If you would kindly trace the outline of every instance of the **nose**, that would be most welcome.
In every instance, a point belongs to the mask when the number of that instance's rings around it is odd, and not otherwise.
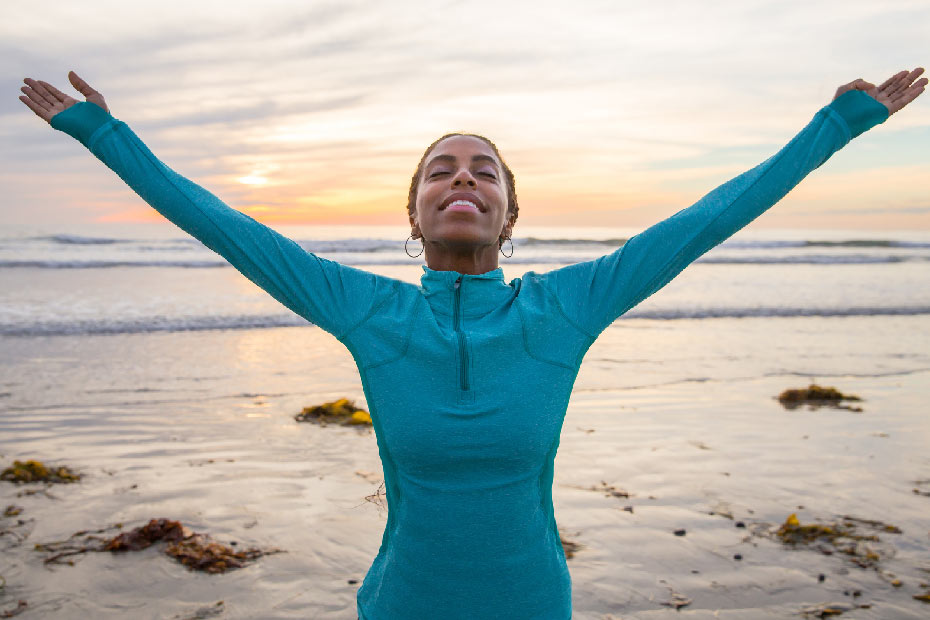
[[[465,185],[472,188],[476,187],[476,180],[467,169],[461,169],[453,178],[452,183],[452,187],[459,187]]]

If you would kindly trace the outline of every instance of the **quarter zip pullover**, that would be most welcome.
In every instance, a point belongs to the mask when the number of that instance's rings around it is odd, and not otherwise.
[[[553,467],[566,408],[583,356],[599,334],[625,312],[662,287],[690,263],[760,215],[853,138],[889,117],[886,106],[854,89],[821,109],[789,143],[769,159],[711,191],[696,203],[635,236],[617,250],[596,259],[504,281],[501,268],[477,275],[423,268],[419,286],[323,259],[225,203],[160,162],[128,127],[93,103],[81,102],[52,117],[51,125],[78,139],[157,211],[220,255],[288,308],[330,333],[348,348],[358,367],[382,462],[389,510],[380,548],[357,594],[358,616],[364,620],[565,620],[571,617],[571,582],[554,515],[552,496]]]

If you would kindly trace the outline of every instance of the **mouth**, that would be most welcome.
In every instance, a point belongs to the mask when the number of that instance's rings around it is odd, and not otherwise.
[[[440,210],[459,211],[472,212],[476,213],[485,211],[484,205],[476,195],[469,193],[463,193],[454,193],[446,198],[440,207]]]

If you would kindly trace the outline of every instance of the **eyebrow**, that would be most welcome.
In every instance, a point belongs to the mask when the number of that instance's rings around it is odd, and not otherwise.
[[[454,162],[458,160],[455,156],[447,154],[441,154],[443,155],[438,155],[429,161],[425,167],[427,168],[437,161],[445,161]],[[499,169],[495,158],[484,154],[480,154],[472,156],[472,162],[481,161],[487,161],[489,162]]]

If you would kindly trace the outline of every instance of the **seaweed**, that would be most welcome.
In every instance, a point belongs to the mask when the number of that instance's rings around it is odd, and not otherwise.
[[[833,387],[810,384],[807,388],[793,389],[785,389],[776,399],[787,409],[792,410],[805,405],[812,410],[821,407],[829,407],[848,410],[855,412],[863,412],[862,407],[845,405],[841,401],[863,401],[860,397],[849,394],[844,394]]]
[[[36,482],[63,483],[72,483],[77,482],[83,477],[63,465],[56,468],[51,468],[39,461],[35,460],[20,461],[15,459],[12,466],[6,468],[0,475],[0,479],[18,484]]]
[[[0,618],[11,618],[25,611],[28,605],[26,600],[18,600],[15,608],[8,610],[0,611]]]
[[[14,523],[12,517],[19,517],[23,512],[23,507],[10,504],[4,509],[0,523],[0,538],[9,536],[16,541],[12,544],[20,543],[28,537],[31,530],[27,530],[27,527],[33,525],[34,519],[29,519],[17,518]]]
[[[101,548],[102,551],[136,551],[144,549],[160,541],[176,542],[192,535],[191,531],[185,528],[177,521],[173,521],[163,518],[158,519],[152,519],[145,525],[120,534],[106,541]]]
[[[562,545],[564,554],[567,559],[572,559],[576,551],[582,550],[585,546],[581,544],[565,538],[560,532],[560,541]]]
[[[74,533],[68,540],[35,545],[35,550],[54,553],[44,560],[44,564],[61,563],[73,564],[73,560],[61,560],[63,558],[88,552],[122,552],[143,550],[159,542],[168,543],[163,552],[190,569],[211,573],[222,573],[229,570],[242,567],[261,556],[283,551],[278,549],[262,550],[254,548],[237,551],[228,546],[212,541],[208,535],[193,532],[177,521],[161,518],[150,520],[147,524],[109,538],[102,538],[96,535],[115,529],[122,529],[122,523],[88,533],[86,530]]]
[[[805,545],[813,546],[826,555],[832,555],[834,551],[844,554],[853,563],[863,568],[877,568],[883,557],[881,550],[875,543],[881,542],[879,536],[873,533],[869,534],[860,533],[859,527],[865,526],[882,532],[900,534],[901,530],[895,526],[886,524],[879,521],[846,516],[842,516],[840,521],[826,524],[816,523],[804,525],[798,519],[796,513],[792,513],[774,534],[782,543],[794,547]]]
[[[671,607],[677,610],[691,604],[692,600],[680,593],[676,592],[670,588],[670,599],[661,603],[663,605]]]
[[[593,485],[588,487],[584,487],[573,485],[566,485],[574,488],[602,492],[604,492],[605,497],[630,498],[631,494],[627,491],[613,485],[609,485],[606,481],[601,480],[599,485]]]
[[[811,605],[803,607],[800,612],[801,615],[808,618],[823,618],[841,615],[844,612],[862,608],[867,609],[872,606],[869,604],[857,604],[835,603],[824,603],[816,605]]]
[[[267,554],[276,552],[280,550],[265,551],[255,548],[237,551],[227,546],[211,541],[206,535],[194,534],[192,536],[168,545],[165,549],[165,553],[190,569],[202,571],[213,574],[226,572],[227,570],[244,567],[247,563]]]
[[[690,605],[692,601],[690,598],[676,591],[670,586],[668,584],[666,580],[660,578],[659,583],[664,584],[669,591],[669,600],[660,602],[662,605],[670,607],[678,611],[683,607]]]
[[[354,401],[343,398],[338,400],[317,405],[303,408],[301,412],[295,415],[295,420],[299,422],[313,422],[325,427],[330,422],[342,425],[363,425],[372,426],[372,420],[368,412],[355,406]]]
[[[201,620],[218,616],[223,614],[225,610],[224,601],[221,600],[213,605],[200,607],[195,611],[193,615],[184,616],[182,620]],[[174,618],[181,618],[181,615],[175,615]]]
[[[380,509],[387,508],[385,486],[385,482],[382,480],[375,492],[363,498],[367,501],[374,504]]]

